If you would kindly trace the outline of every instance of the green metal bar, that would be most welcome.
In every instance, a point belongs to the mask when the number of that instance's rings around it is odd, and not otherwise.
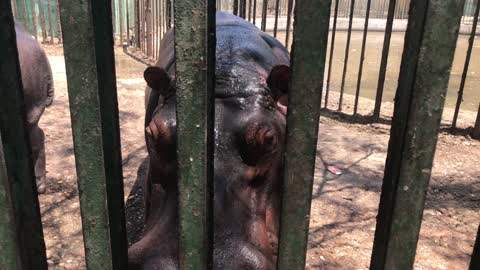
[[[38,200],[33,166],[31,158],[31,148],[25,126],[25,115],[23,97],[23,92],[13,19],[10,1],[0,1],[0,124],[0,132],[3,145],[3,150],[8,180],[4,176],[0,176],[3,189],[9,185],[11,199],[15,213],[15,221],[9,221],[8,213],[0,215],[1,223],[7,225],[15,222],[19,240],[18,248],[21,253],[21,259],[22,269],[47,269],[46,255]],[[9,243],[13,246],[5,246],[2,237],[0,250],[4,250],[13,256],[15,242]],[[6,263],[13,263],[14,256],[6,259],[6,253],[0,252],[0,258],[5,255]],[[2,227],[1,231],[13,237],[11,229]],[[5,193],[3,200],[7,199]],[[13,210],[6,205],[7,209]]]
[[[115,72],[113,50],[112,19],[110,1],[68,0],[62,0],[60,6],[66,67],[77,172],[85,246],[87,269],[126,269],[126,243],[123,206],[123,194],[117,100],[115,85]]]
[[[307,246],[313,179],[315,164],[319,117],[325,67],[331,5],[331,0],[304,0],[296,2],[293,39],[291,75],[289,99],[289,108],[287,118],[287,141],[285,159],[285,167],[280,228],[278,270],[296,270],[305,269],[305,254]]]
[[[0,269],[6,269],[15,270],[20,269],[21,264],[21,255],[18,240],[19,242],[15,221],[15,212],[13,202],[11,196],[11,189],[7,174],[3,151],[2,143],[0,143],[0,255]]]
[[[473,20],[472,28],[469,40],[464,67],[458,92],[458,96],[457,99],[453,118],[451,128],[455,129],[456,127],[461,104],[463,101],[464,90],[468,73],[472,52],[477,30],[477,26],[480,13],[480,1],[477,1],[477,3]]]
[[[473,270],[480,269],[480,226],[479,226],[475,243],[471,258],[470,267],[469,265],[469,270]]]
[[[412,269],[414,261],[423,212],[426,193],[431,173],[440,124],[458,33],[464,0],[448,0],[438,1],[418,0],[411,2],[410,11],[398,87],[395,102],[395,107],[380,203],[370,269]]]
[[[125,223],[124,200],[124,192],[122,168],[121,143],[120,136],[118,103],[116,83],[116,78],[114,48],[112,17],[112,13],[110,1],[92,1],[93,22],[95,37],[95,50],[97,69],[97,74],[102,128],[104,159],[109,215],[111,244],[114,269],[127,269],[128,248],[126,228]]]
[[[474,127],[471,134],[472,138],[479,140],[480,140],[480,104],[479,102],[479,106],[477,115]]]
[[[213,154],[207,142],[212,142],[213,128],[212,101],[213,85],[212,81],[213,77],[212,68],[215,60],[209,47],[215,45],[212,40],[215,28],[212,28],[214,12],[211,8],[215,6],[214,1],[201,0],[174,0],[175,10],[174,22],[175,30],[177,122],[177,146],[179,173],[179,258],[180,269],[206,269],[211,259],[209,256],[211,248],[210,213],[207,208],[210,204],[211,166],[210,162],[213,158]]]

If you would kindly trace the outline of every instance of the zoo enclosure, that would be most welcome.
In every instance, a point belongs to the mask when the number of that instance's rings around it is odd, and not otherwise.
[[[353,72],[347,68],[352,61],[349,57],[351,53],[351,36],[353,30],[365,32],[362,42],[360,61],[358,68],[353,115],[357,115],[361,102],[359,98],[362,92],[362,80],[364,73],[364,65],[367,36],[372,27],[368,22],[375,18],[375,25],[379,24],[381,29],[385,31],[385,35],[379,70],[375,101],[372,114],[369,121],[380,121],[382,102],[384,98],[385,84],[394,21],[407,21],[410,0],[334,0],[331,9],[331,15],[333,22],[331,29],[330,50],[325,88],[324,109],[328,108],[329,101],[331,101],[330,90],[338,90],[340,94],[338,110],[345,111],[343,104],[347,77]],[[120,44],[128,43],[131,47],[139,49],[144,56],[154,62],[157,60],[160,41],[166,31],[172,26],[173,0],[113,0],[112,4],[114,28],[114,35]],[[258,25],[265,31],[272,32],[276,38],[279,32],[285,33],[284,43],[289,48],[291,31],[293,27],[291,18],[295,1],[291,0],[216,0],[217,9],[237,14]],[[43,43],[62,43],[61,29],[58,0],[11,0],[15,17],[38,39],[41,35]],[[463,28],[471,32],[463,70],[458,87],[454,111],[451,123],[452,131],[456,129],[467,82],[471,84],[478,84],[478,80],[469,80],[473,75],[469,71],[470,59],[476,56],[473,50],[477,32],[478,12],[478,0],[465,0],[462,21]],[[338,41],[335,43],[335,32],[348,30],[343,63],[343,72],[340,87],[331,83],[333,59]],[[480,138],[480,103],[479,101],[477,121],[471,124],[472,128],[471,135],[476,138]],[[364,20],[363,27],[355,26],[352,21]],[[375,31],[381,30],[377,27],[373,27]],[[396,7],[391,10],[390,5]]]
[[[452,0],[436,1],[412,1],[394,113],[370,269],[412,269],[432,165],[447,85],[462,14],[463,1]],[[114,60],[111,1],[62,0],[60,8],[61,12],[70,105],[86,255],[87,269],[126,269],[126,243],[122,177]],[[174,4],[177,11],[175,15],[177,61],[178,133],[179,178],[180,257],[180,269],[207,269],[211,259],[211,198],[211,158],[213,126],[214,32],[214,4],[201,1],[177,0]],[[293,37],[293,57],[291,77],[289,104],[286,159],[280,234],[278,269],[304,269],[308,234],[309,216],[323,79],[326,63],[331,1],[305,0],[297,3],[295,11],[296,22]],[[2,142],[0,152],[0,269],[47,269],[45,249],[29,145],[24,125],[23,96],[10,1],[0,1],[0,130]],[[480,236],[476,238],[470,269],[480,269]],[[195,124],[199,126],[194,133],[183,133],[182,129]],[[189,63],[204,59],[198,66]],[[197,115],[197,120],[185,116]],[[445,28],[455,30],[446,33]]]

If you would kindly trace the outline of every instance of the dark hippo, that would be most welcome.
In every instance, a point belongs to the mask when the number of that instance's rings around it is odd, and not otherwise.
[[[239,17],[219,12],[217,16],[217,25],[215,111],[214,190],[214,269],[275,269],[279,226],[279,213],[286,121],[287,92],[289,73],[289,53],[280,42]],[[146,138],[150,161],[147,179],[145,185],[145,228],[143,237],[129,248],[129,269],[178,269],[177,203],[178,199],[176,152],[176,124],[175,67],[173,32],[169,31],[162,42],[158,64],[145,70],[144,77],[152,90],[147,91],[146,126]]]
[[[15,26],[18,52],[23,85],[27,127],[27,131],[30,137],[37,189],[39,193],[45,193],[46,165],[45,156],[44,131],[37,125],[46,107],[52,104],[54,96],[53,78],[50,65],[46,54],[36,40],[16,21]]]

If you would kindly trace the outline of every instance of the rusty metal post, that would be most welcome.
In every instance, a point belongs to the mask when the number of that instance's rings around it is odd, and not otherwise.
[[[278,270],[305,270],[305,260],[308,237],[312,192],[315,164],[318,129],[325,65],[329,27],[331,0],[303,0],[296,3],[295,12],[295,23],[293,41],[290,89],[296,89],[289,94],[289,109],[287,117],[287,126],[284,180],[280,222],[280,231],[278,265]]]
[[[0,269],[10,269],[14,270],[21,269],[21,256],[18,233],[16,228],[14,203],[13,203],[11,194],[12,190],[8,177],[6,167],[3,150],[3,145],[0,137],[0,255]]]
[[[24,105],[20,66],[18,56],[15,30],[10,1],[0,1],[0,127],[1,141],[4,158],[0,164],[6,171],[0,172],[0,189],[9,193],[0,193],[0,234],[6,238],[0,238],[0,269],[13,269],[9,266],[16,266],[20,269],[32,269],[47,270],[46,256],[38,198],[36,191],[34,169],[31,157],[31,149],[29,137],[25,126],[26,118]],[[7,242],[10,238],[14,242]],[[15,215],[12,220],[12,211]]]
[[[80,201],[87,269],[127,269],[127,246],[125,224],[122,168],[116,85],[112,16],[111,1],[83,0],[61,0],[60,5],[64,44],[65,59],[71,115],[78,186],[80,195]]]
[[[389,5],[387,17],[385,33],[382,54],[381,62],[379,72],[379,77],[377,87],[375,103],[374,108],[373,118],[376,122],[379,120],[381,107],[387,68],[389,53],[390,44],[393,25],[395,14],[396,0],[390,0]]]
[[[123,1],[125,0],[118,0],[118,12],[119,30],[119,36],[120,44],[122,47],[124,42],[123,38],[124,28],[123,22],[124,20],[123,13]]]
[[[367,0],[366,13],[365,20],[363,37],[362,44],[360,62],[358,75],[356,92],[354,106],[354,110],[353,115],[357,114],[358,104],[360,94],[361,82],[362,78],[363,68],[365,57],[366,42],[367,38],[369,21],[371,4],[371,0]]]
[[[130,3],[129,5],[130,0],[126,0],[126,28],[127,42],[127,46],[130,46],[131,35],[130,34]]]
[[[46,43],[47,41],[47,35],[45,19],[44,9],[44,5],[43,1],[40,1],[39,6],[39,11],[40,23],[42,34],[42,43]]]
[[[19,13],[18,9],[17,0],[13,0],[12,2],[13,6],[14,14],[13,14],[15,19],[17,19],[18,21],[19,17]]]
[[[141,0],[134,0],[134,24],[135,42],[135,47],[138,49],[140,49],[140,11],[139,1]]]
[[[280,0],[276,0],[275,3],[275,15],[274,28],[273,32],[275,39],[277,36],[278,20],[279,14],[279,10]]]
[[[211,237],[213,224],[210,219],[211,213],[208,208],[211,204],[212,170],[213,148],[213,107],[215,51],[215,2],[204,0],[175,0],[175,29],[176,74],[177,124],[177,150],[179,174],[178,186],[179,194],[179,203],[178,207],[179,219],[179,262],[181,270],[194,269],[208,269],[211,262],[212,242]]]
[[[32,24],[32,33],[34,36],[35,40],[38,40],[37,22],[36,10],[35,6],[35,0],[30,0],[30,7],[29,11],[31,16]]]
[[[287,18],[286,33],[285,46],[288,50],[289,48],[289,41],[290,31],[291,21],[293,6],[293,0],[288,0]]]
[[[480,105],[479,103],[479,107],[475,124],[471,135],[472,137],[472,138],[480,140]]]
[[[450,71],[452,64],[462,15],[464,0],[416,0],[411,3],[404,50],[395,102],[395,106],[378,215],[370,269],[412,269],[414,262],[426,195],[430,178],[441,119],[447,90]]]
[[[455,129],[456,127],[461,104],[463,100],[464,89],[468,73],[470,61],[473,49],[474,42],[476,34],[477,27],[480,9],[480,0],[477,0],[477,4],[476,7],[472,26],[472,30],[469,38],[469,42],[464,67],[461,79],[461,83],[458,91],[458,95],[457,99],[451,128]]]
[[[51,44],[54,44],[54,36],[53,19],[52,10],[52,6],[51,1],[53,0],[47,0],[48,8],[48,21],[49,25],[50,41]]]
[[[341,83],[340,94],[339,102],[338,111],[342,111],[343,99],[344,93],[345,83],[347,72],[348,63],[350,48],[351,37],[353,18],[354,14],[355,0],[351,0],[350,13],[349,20],[349,24],[347,36],[346,47],[345,51],[344,64]]]
[[[118,0],[111,0],[112,10],[112,17],[113,29],[112,34],[114,42],[115,45],[116,41],[116,33],[117,33],[116,29],[117,23],[116,25],[117,20],[116,19],[117,15],[116,14],[116,1]]]
[[[479,226],[474,247],[471,258],[470,267],[469,265],[469,270],[475,270],[480,269],[480,226]]]
[[[56,0],[56,16],[57,28],[58,42],[59,44],[63,43],[63,40],[61,28],[61,21],[60,17],[61,17],[59,6],[59,0]]]
[[[335,44],[336,32],[337,20],[338,16],[339,0],[335,0],[335,4],[334,15],[333,25],[331,37],[330,50],[328,66],[328,71],[326,88],[325,99],[324,108],[327,108],[328,104],[330,87],[331,77],[332,68],[333,64],[333,59]]]
[[[233,0],[233,13],[234,15],[238,15],[238,1],[240,0]]]
[[[257,4],[257,0],[252,0],[254,1],[253,8],[253,23],[255,26],[256,22],[256,16]]]
[[[22,10],[22,16],[23,20],[21,20],[23,23],[24,27],[28,32],[29,27],[29,24],[27,12],[27,5],[26,0],[22,0],[22,6],[21,4]]]
[[[262,31],[266,31],[267,16],[268,0],[263,0],[262,11],[262,18],[261,29]]]

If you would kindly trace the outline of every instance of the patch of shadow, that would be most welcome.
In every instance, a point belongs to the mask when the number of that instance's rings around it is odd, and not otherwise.
[[[147,176],[148,166],[148,157],[143,160],[138,169],[137,174],[137,178],[131,190],[126,202],[125,210],[126,220],[127,238],[129,246],[141,239],[143,234],[144,226],[144,203],[143,182]]]

